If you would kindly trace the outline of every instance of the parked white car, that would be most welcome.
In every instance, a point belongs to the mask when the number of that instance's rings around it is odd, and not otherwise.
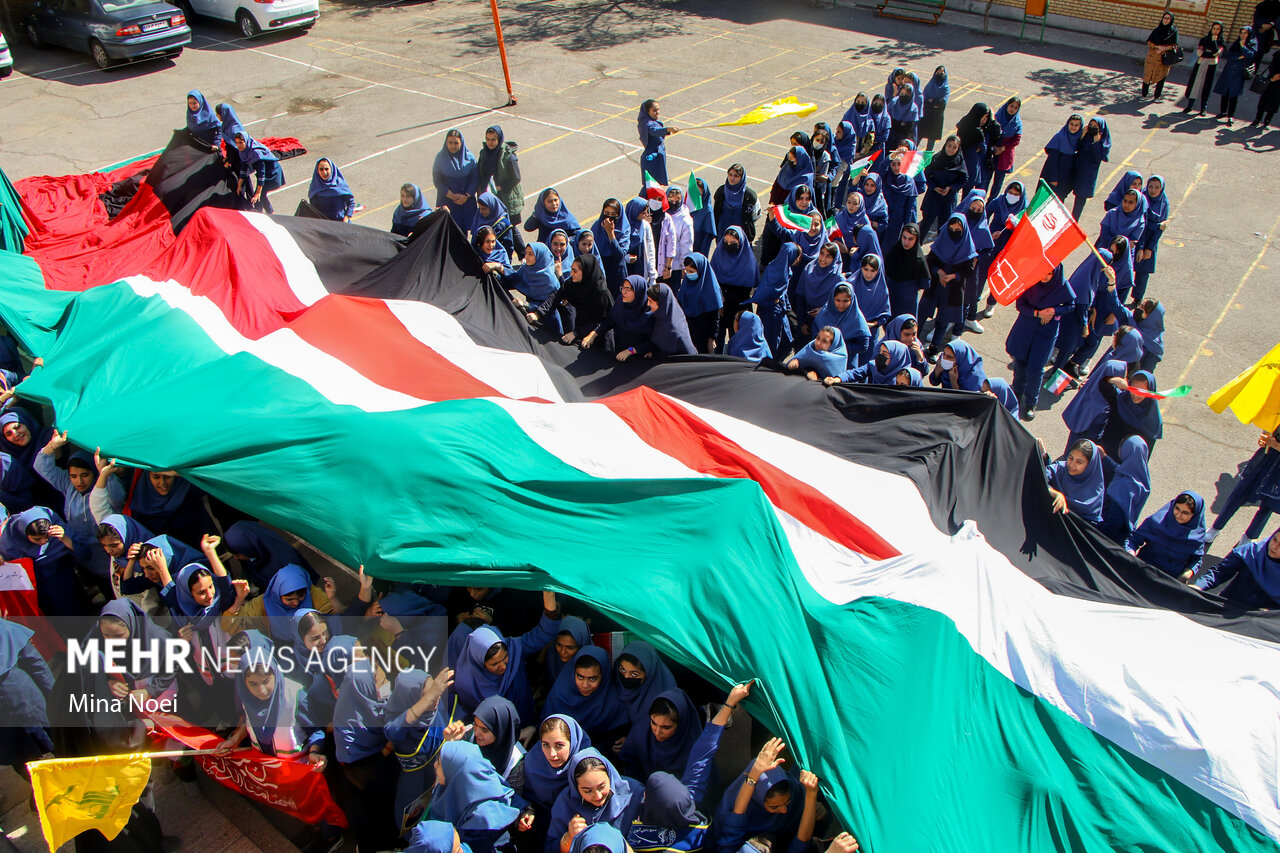
[[[264,33],[292,28],[308,29],[316,22],[319,12],[318,0],[180,0],[179,4],[186,12],[235,23],[244,37],[253,38]]]
[[[9,76],[12,71],[12,59],[9,47],[2,33],[0,33],[0,78]]]

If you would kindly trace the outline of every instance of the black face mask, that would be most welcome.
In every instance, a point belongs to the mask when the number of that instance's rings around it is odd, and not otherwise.
[[[956,230],[948,229],[948,233],[951,239],[957,242],[961,239],[963,232],[962,230]]]
[[[982,218],[983,214],[979,212],[971,210],[966,210],[965,213],[966,216],[970,222],[978,222]]]
[[[732,243],[724,242],[724,248],[731,253],[736,253],[741,247],[741,243]]]
[[[868,104],[864,102],[862,103],[855,103],[855,109],[859,112],[866,111],[868,108]]]
[[[885,371],[889,363],[890,359],[888,355],[880,353],[876,355],[875,362],[876,368],[882,372]]]
[[[621,677],[622,686],[633,689],[641,686],[644,680],[642,676],[634,675],[636,676],[625,676]]]

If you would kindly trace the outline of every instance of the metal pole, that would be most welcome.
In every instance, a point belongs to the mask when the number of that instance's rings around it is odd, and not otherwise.
[[[509,100],[505,106],[516,106],[517,100],[513,92],[512,84],[499,15],[497,0],[490,0],[491,8],[495,29],[504,75]]]

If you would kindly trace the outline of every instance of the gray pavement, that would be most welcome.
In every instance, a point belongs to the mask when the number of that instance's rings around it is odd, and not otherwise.
[[[315,156],[333,157],[366,207],[357,222],[386,229],[401,182],[430,185],[430,166],[448,128],[458,126],[474,149],[491,123],[519,142],[527,195],[554,184],[583,221],[593,218],[605,196],[633,196],[640,178],[634,117],[643,98],[657,97],[667,121],[679,127],[722,121],[786,94],[819,104],[809,120],[680,133],[669,141],[672,181],[683,181],[691,167],[715,187],[730,163],[743,162],[756,189],[767,190],[792,130],[839,117],[858,90],[875,92],[896,64],[928,74],[936,64],[947,64],[952,80],[951,124],[979,99],[994,107],[1015,93],[1024,99],[1025,137],[1017,157],[1018,178],[1035,181],[1042,162],[1041,147],[1073,111],[1107,116],[1115,145],[1098,183],[1103,197],[1126,168],[1165,175],[1173,211],[1150,292],[1167,304],[1166,358],[1157,373],[1164,387],[1192,383],[1192,397],[1163,404],[1167,433],[1154,454],[1151,508],[1192,487],[1217,504],[1253,447],[1258,431],[1207,409],[1203,399],[1277,343],[1274,241],[1280,228],[1280,192],[1273,180],[1280,132],[1247,132],[1257,96],[1245,93],[1235,129],[1180,114],[1179,68],[1162,105],[1137,101],[1139,67],[1134,46],[1053,30],[1044,44],[980,32],[981,18],[949,14],[938,28],[881,19],[865,9],[817,9],[803,2],[702,2],[539,0],[501,3],[518,104],[508,109],[487,3],[452,0],[376,4],[326,1],[311,33],[244,42],[230,26],[197,21],[195,42],[180,59],[99,72],[82,55],[15,44],[15,76],[0,83],[0,109],[5,117],[0,164],[11,177],[82,172],[158,149],[183,119],[185,91],[200,87],[212,102],[230,101],[255,135],[296,135],[311,153],[284,164],[289,187],[274,196],[277,210],[291,210],[304,195]],[[993,375],[1008,376],[1003,344],[1013,313],[1004,308],[972,339]],[[1066,442],[1060,401],[1029,426],[1055,453]],[[1213,551],[1220,556],[1240,535],[1252,511],[1246,509],[1228,528]],[[1094,234],[1102,215],[1101,197],[1088,204],[1082,223]]]

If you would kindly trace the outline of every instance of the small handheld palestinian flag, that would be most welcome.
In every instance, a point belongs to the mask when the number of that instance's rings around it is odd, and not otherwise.
[[[689,208],[692,211],[701,211],[704,207],[701,189],[698,184],[695,173],[691,171],[689,177],[687,193]]]
[[[1059,396],[1070,387],[1073,381],[1071,376],[1061,369],[1056,369],[1046,380],[1044,384],[1044,388],[1055,396]]]
[[[932,160],[934,152],[913,150],[902,153],[900,169],[901,173],[913,178],[921,172]]]
[[[659,200],[661,203],[661,209],[666,211],[669,207],[666,194],[666,187],[658,182],[646,171],[644,173],[644,187],[641,195],[647,200]]]
[[[1152,391],[1139,389],[1129,386],[1128,393],[1132,396],[1149,399],[1161,400],[1166,399],[1187,397],[1193,387],[1189,385],[1182,385],[1167,391]]]
[[[988,281],[991,292],[1001,305],[1010,305],[1023,292],[1038,282],[1065,260],[1078,246],[1087,243],[1087,236],[1048,185],[1042,179],[1032,200],[1015,227],[1006,246],[989,267]]]
[[[857,181],[859,178],[882,153],[882,150],[878,149],[866,157],[857,160],[850,164],[849,171],[849,175],[851,183]]]

